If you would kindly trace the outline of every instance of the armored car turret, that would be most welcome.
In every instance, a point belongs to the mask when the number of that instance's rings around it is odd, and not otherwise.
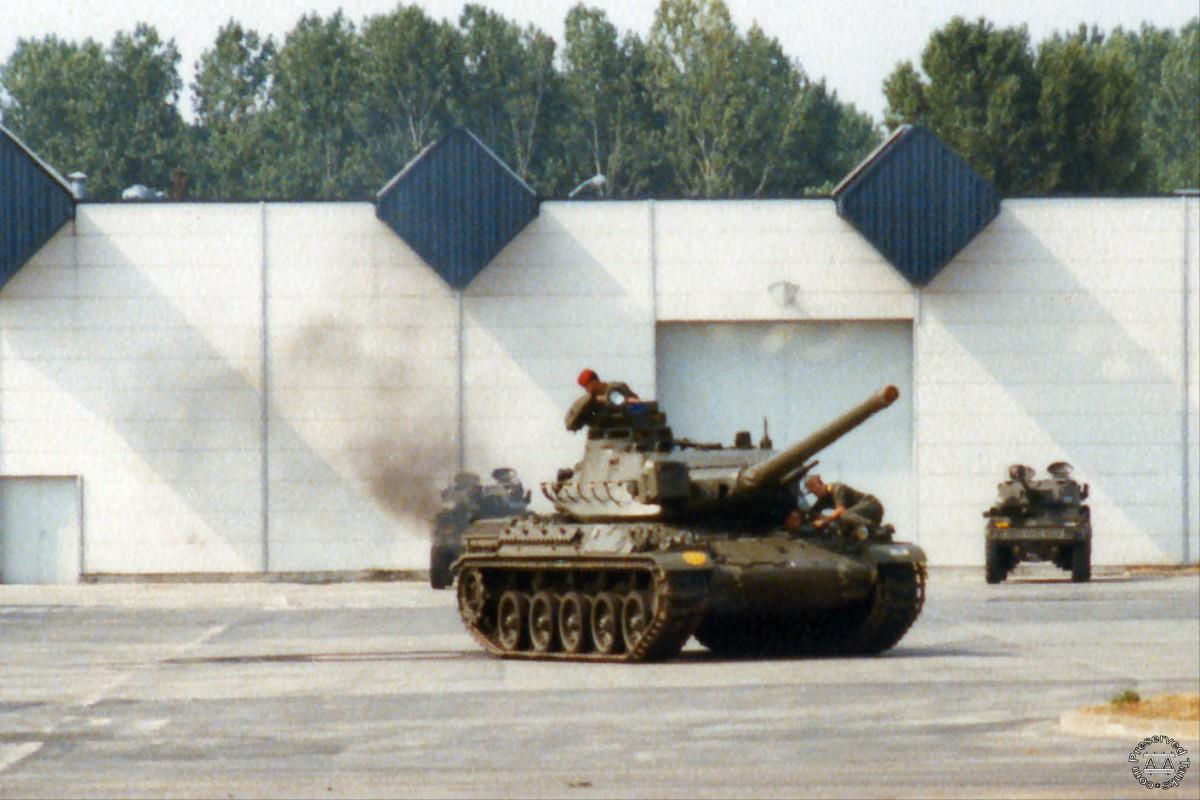
[[[1089,494],[1088,485],[1081,485],[1072,478],[1073,467],[1065,461],[1057,461],[1047,467],[1050,478],[1037,479],[1034,468],[1020,464],[1009,466],[1009,479],[997,485],[997,501],[983,514],[987,519],[985,534],[986,581],[999,584],[1022,561],[1048,561],[1071,573],[1073,582],[1085,582],[1091,579],[1091,534],[1090,509],[1084,502]]]

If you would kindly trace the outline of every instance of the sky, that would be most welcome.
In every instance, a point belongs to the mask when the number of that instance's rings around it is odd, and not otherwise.
[[[1143,22],[1177,29],[1198,14],[1197,0],[725,0],[735,23],[743,32],[756,22],[815,80],[824,79],[840,98],[881,121],[885,105],[881,84],[899,61],[918,61],[929,35],[956,15],[971,19],[984,16],[1000,27],[1025,24],[1034,43],[1056,31],[1074,30],[1081,22],[1109,30],[1119,25],[1135,29]],[[181,54],[180,69],[185,86],[192,81],[195,61],[210,47],[219,28],[231,18],[256,31],[282,39],[304,13],[315,12],[327,17],[340,7],[357,26],[365,17],[390,11],[401,3],[395,0],[113,0],[0,0],[0,65],[8,60],[19,38],[38,38],[51,34],[76,42],[91,37],[106,46],[118,30],[131,30],[140,21],[153,25],[164,39],[173,39]],[[535,24],[562,45],[563,17],[576,0],[475,0],[522,24]],[[659,0],[590,0],[584,4],[604,9],[610,21],[622,32],[631,30],[644,37],[648,32]],[[408,0],[436,19],[456,20],[465,0]],[[191,118],[191,99],[186,90],[180,109]]]

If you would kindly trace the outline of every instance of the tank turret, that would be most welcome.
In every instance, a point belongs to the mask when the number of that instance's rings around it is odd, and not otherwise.
[[[750,444],[749,433],[740,432],[731,447],[675,438],[656,402],[639,400],[624,384],[608,384],[604,390],[581,397],[567,417],[567,429],[588,428],[584,457],[573,469],[561,470],[556,481],[541,484],[543,493],[559,512],[580,519],[606,518],[681,519],[696,516],[714,516],[775,514],[795,499],[786,488],[804,474],[807,461],[896,400],[899,390],[890,385],[801,440],[778,452],[770,449],[767,435],[758,448]]]

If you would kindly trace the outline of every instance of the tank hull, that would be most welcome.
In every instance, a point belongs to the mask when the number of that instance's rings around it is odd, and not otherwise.
[[[671,659],[693,634],[710,650],[725,656],[776,654],[876,653],[896,644],[920,614],[924,598],[925,554],[917,547],[905,544],[820,542],[776,531],[740,536],[710,533],[671,525],[583,524],[561,517],[532,517],[502,525],[480,522],[467,531],[467,551],[455,564],[460,615],[471,634],[490,654],[510,658],[629,662]]]

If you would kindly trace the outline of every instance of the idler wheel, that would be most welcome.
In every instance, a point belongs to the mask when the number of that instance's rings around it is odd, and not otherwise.
[[[626,645],[629,650],[634,650],[642,639],[650,625],[653,615],[649,594],[638,591],[631,591],[624,599],[622,610],[622,631]]]
[[[554,595],[546,591],[539,591],[532,596],[529,605],[529,636],[532,649],[539,653],[545,653],[550,651],[554,648],[556,637],[556,626],[558,607],[558,602]]]
[[[523,592],[509,590],[502,594],[498,603],[497,624],[497,640],[501,647],[509,652],[524,649],[528,644],[528,629],[525,623],[528,617],[529,599]]]
[[[613,654],[621,652],[622,642],[621,620],[623,604],[620,596],[607,592],[597,593],[592,605],[591,618],[593,639],[596,651],[603,654]]]
[[[588,598],[581,593],[572,591],[562,595],[559,602],[558,617],[559,635],[562,648],[566,653],[577,654],[586,651],[589,645],[589,623],[591,604]]]
[[[486,631],[491,625],[491,621],[487,619],[484,612],[488,597],[483,575],[478,569],[467,569],[461,573],[458,580],[457,595],[461,616],[474,628]]]

